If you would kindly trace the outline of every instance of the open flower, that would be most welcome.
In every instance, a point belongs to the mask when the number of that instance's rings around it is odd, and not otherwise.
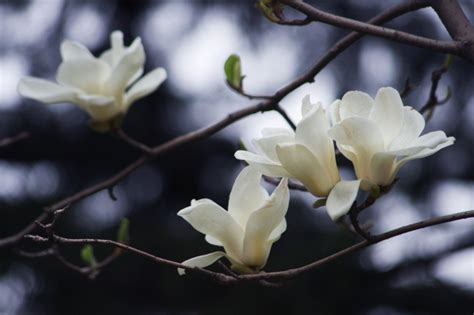
[[[331,117],[334,125],[328,132],[329,136],[335,140],[338,148],[345,157],[352,161],[358,181],[353,181],[350,187],[345,184],[345,192],[346,198],[344,206],[335,204],[331,211],[339,216],[348,211],[347,205],[352,204],[360,184],[362,189],[368,190],[375,185],[382,186],[388,186],[393,182],[398,171],[408,161],[429,156],[444,148],[453,144],[455,139],[447,136],[443,131],[436,131],[420,136],[425,126],[425,120],[419,112],[408,106],[404,106],[398,91],[389,87],[378,89],[375,99],[364,93],[357,91],[347,92],[342,99],[334,102],[331,106]],[[331,213],[330,206],[327,210]]]
[[[286,229],[286,222],[285,217],[289,203],[289,193],[286,180],[282,180],[270,197],[260,184],[261,174],[252,167],[245,167],[238,176],[234,184],[229,198],[228,211],[208,199],[193,200],[190,206],[179,211],[178,215],[182,217],[198,231],[206,235],[204,239],[211,244],[224,247],[225,252],[219,251],[187,260],[182,264],[193,267],[205,267],[213,263],[220,258],[225,256],[231,263],[232,270],[242,273],[251,273],[259,271],[265,266],[273,243],[279,239],[281,235]],[[184,274],[185,270],[180,268],[178,271],[180,275]]]
[[[252,141],[256,149],[256,153],[240,150],[234,154],[237,159],[244,160],[267,176],[294,178],[302,182],[307,189],[314,195],[320,197],[328,196],[329,192],[340,179],[335,158],[334,145],[332,140],[327,133],[330,127],[325,112],[320,103],[313,105],[307,95],[302,102],[302,119],[298,124],[295,132],[286,129],[272,128],[263,129],[261,138]]]
[[[18,85],[18,91],[22,96],[30,98],[46,103],[54,103],[69,102],[74,103],[87,112],[94,123],[106,123],[125,114],[133,102],[155,91],[166,78],[166,71],[162,68],[155,69],[137,81],[142,74],[145,60],[144,49],[140,38],[136,38],[128,48],[124,46],[122,32],[116,31],[111,34],[111,48],[103,53],[99,58],[94,57],[88,49],[79,43],[67,40],[63,41],[60,49],[62,58],[62,62],[57,70],[56,83],[37,78],[29,77],[22,78]]]

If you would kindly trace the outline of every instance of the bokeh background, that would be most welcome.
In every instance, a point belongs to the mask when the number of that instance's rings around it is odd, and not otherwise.
[[[16,84],[24,74],[53,79],[60,60],[59,45],[64,38],[78,40],[97,54],[109,46],[109,33],[114,30],[123,30],[127,44],[137,36],[142,37],[147,55],[146,72],[160,65],[168,70],[169,78],[157,92],[135,104],[125,119],[124,130],[133,137],[152,146],[220,119],[226,114],[253,103],[229,91],[224,82],[223,63],[230,53],[241,55],[246,89],[249,93],[270,94],[302,72],[348,31],[316,23],[301,28],[270,24],[254,7],[252,1],[122,1],[0,0],[0,139],[28,130],[31,138],[7,148],[0,148],[0,236],[6,236],[19,230],[40,213],[43,207],[112,175],[141,154],[110,135],[94,133],[88,126],[88,117],[72,104],[47,105],[18,97]],[[358,314],[381,315],[430,314],[471,314],[474,310],[474,222],[466,220],[419,231],[389,240],[300,277],[281,289],[264,288],[251,284],[222,287],[196,275],[179,277],[173,268],[154,264],[134,255],[124,255],[104,270],[92,281],[66,268],[53,258],[31,260],[16,256],[13,249],[0,249],[0,314]],[[215,249],[175,213],[195,198],[210,198],[225,206],[234,178],[243,165],[232,157],[241,138],[248,142],[259,135],[262,127],[286,126],[284,120],[275,113],[259,113],[229,127],[208,139],[176,150],[145,165],[120,182],[115,189],[118,200],[113,202],[104,190],[75,204],[61,219],[57,231],[64,236],[114,238],[121,217],[129,217],[132,245],[161,256],[180,261]],[[438,108],[425,131],[441,129],[457,138],[455,145],[425,159],[412,162],[405,166],[393,191],[365,213],[363,219],[374,221],[374,231],[380,232],[426,218],[474,209],[474,66],[457,58],[440,85],[440,96],[450,85],[453,95],[448,103]],[[346,51],[317,76],[314,84],[305,84],[282,101],[282,105],[298,122],[301,98],[309,93],[314,101],[322,101],[325,106],[348,90],[362,90],[374,95],[380,86],[393,86],[401,90],[407,77],[418,86],[405,102],[419,109],[427,99],[432,71],[443,63],[444,55],[366,36]],[[333,224],[324,211],[311,209],[313,198],[306,193],[292,192],[287,231],[273,248],[267,270],[278,270],[299,266],[332,253],[357,241],[357,237]],[[424,9],[388,23],[392,27],[434,38],[449,39],[448,35],[432,10]],[[309,1],[331,12],[364,20],[399,1]],[[67,247],[62,250],[69,259],[81,264],[78,247]],[[474,21],[474,2],[460,1],[468,17]],[[339,159],[344,178],[353,176],[346,160]],[[111,251],[106,248],[94,248],[99,259]]]

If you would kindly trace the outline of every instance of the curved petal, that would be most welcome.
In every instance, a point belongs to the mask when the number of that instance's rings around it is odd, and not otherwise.
[[[322,167],[324,167],[334,183],[339,180],[339,175],[336,164],[334,146],[332,139],[328,136],[327,132],[330,128],[327,116],[321,105],[307,105],[312,107],[307,110],[306,114],[296,127],[295,139],[296,143],[302,144],[306,147],[316,156]]]
[[[283,144],[277,146],[277,155],[283,167],[295,178],[302,182],[307,189],[313,194],[317,196],[326,196],[335,184],[327,170],[319,161],[310,150],[301,144]]]
[[[253,212],[249,217],[245,231],[242,260],[245,265],[257,270],[261,269],[266,263],[271,247],[272,242],[269,242],[269,237],[274,229],[275,230],[284,218],[288,209],[289,201],[289,190],[287,184],[287,179],[283,179],[267,201],[261,208]]]
[[[347,118],[356,116],[357,117],[368,118],[371,110],[374,105],[374,101],[368,94],[358,91],[350,91],[345,93],[339,105],[339,109],[340,119],[343,120]]]
[[[205,235],[205,239],[209,244],[217,246],[223,246],[223,244],[217,239],[209,235]]]
[[[439,130],[437,131],[430,132],[414,140],[412,143],[413,146],[422,146],[432,148],[434,148],[441,144],[445,142],[449,139],[445,133],[445,132]]]
[[[114,68],[122,57],[125,51],[123,37],[123,33],[120,31],[113,31],[110,36],[110,40],[111,48],[103,53],[101,54],[100,59],[107,63],[112,67],[110,68]]]
[[[269,242],[272,244],[280,239],[281,235],[285,232],[287,228],[287,224],[286,219],[283,219],[277,226],[270,234],[268,239],[268,243]]]
[[[248,164],[253,166],[263,174],[268,176],[283,177],[291,177],[291,175],[280,165],[264,156],[258,155],[254,153],[247,151],[241,150],[237,150],[234,155],[236,159],[246,161]]]
[[[358,178],[363,179],[369,179],[369,169],[371,158],[375,153],[384,151],[384,140],[379,127],[373,122],[367,119],[358,117],[351,117],[332,127],[328,132],[329,136],[335,140],[341,152],[349,159],[353,162]]]
[[[102,88],[104,83],[110,75],[110,67],[105,63],[97,59],[84,59],[74,59],[63,62],[59,66],[56,79],[60,83],[64,85],[77,88],[88,94],[95,94],[99,95],[102,94]]]
[[[379,89],[375,98],[375,102],[369,115],[369,119],[377,123],[380,128],[384,138],[385,145],[389,145],[395,137],[399,134],[402,127],[403,119],[403,103],[399,94],[398,91],[390,87],[387,87]]]
[[[390,150],[398,150],[403,148],[411,144],[411,142],[418,138],[425,126],[425,120],[423,116],[417,111],[411,107],[405,106],[403,109],[403,123],[400,132],[393,140],[389,146]]]
[[[214,263],[222,257],[226,256],[225,252],[217,251],[212,253],[195,257],[182,262],[182,264],[191,267],[203,268],[213,264]],[[180,276],[185,274],[186,273],[186,269],[180,268],[178,268],[178,273]]]
[[[125,50],[125,52],[118,62],[116,66],[114,67],[110,76],[106,83],[106,89],[109,95],[114,95],[118,98],[124,92],[126,87],[128,83],[143,66],[145,61],[145,55],[143,46],[140,38],[136,38],[132,45]]]
[[[267,137],[279,135],[294,136],[294,132],[292,130],[285,128],[263,128],[261,132],[262,136],[263,137]]]
[[[339,100],[336,100],[332,103],[329,106],[329,111],[332,125],[334,125],[340,122],[341,121],[340,112],[340,106],[341,100],[337,99]]]
[[[19,81],[18,86],[18,93],[24,97],[34,99],[46,103],[74,102],[75,98],[77,92],[74,89],[57,84],[46,80],[30,77],[24,77]]]
[[[192,203],[192,205],[179,211],[178,215],[182,217],[198,231],[220,241],[229,255],[238,257],[241,252],[242,244],[243,229],[238,224],[231,216],[228,212],[211,200],[199,200],[199,201]]]
[[[60,49],[60,53],[63,61],[66,61],[74,59],[82,59],[95,58],[92,54],[86,47],[79,43],[75,41],[68,40],[64,40],[61,44]]]
[[[443,142],[439,143],[436,147],[432,148],[426,148],[422,150],[418,153],[404,158],[397,162],[396,165],[394,172],[394,176],[405,163],[411,160],[423,158],[434,154],[440,150],[451,145],[455,143],[455,138],[453,137],[447,137]]]
[[[374,184],[385,186],[390,185],[394,177],[393,173],[395,170],[397,156],[390,153],[380,152],[375,154],[374,155],[370,163],[370,181]]]
[[[294,142],[294,135],[282,134],[275,135],[264,137],[257,139],[255,139],[251,142],[253,143],[258,154],[266,157],[278,164],[278,158],[276,154],[276,146],[281,143]]]
[[[245,229],[249,215],[254,211],[261,207],[269,197],[267,192],[260,184],[262,174],[254,168],[250,166],[246,166],[241,172],[236,179],[232,188],[229,199],[228,209],[229,213],[240,226]]]
[[[302,117],[306,116],[310,110],[311,111],[315,106],[321,106],[323,105],[319,102],[316,104],[311,103],[310,97],[309,93],[307,96],[306,94],[302,100],[301,113]]]
[[[357,196],[358,191],[361,181],[362,180],[356,180],[352,181],[341,181],[337,183],[330,193],[327,200],[326,205],[327,211],[329,215],[333,221],[337,221],[339,218],[348,213]]]
[[[88,112],[88,113],[94,121],[100,122],[104,122],[109,120],[113,118],[120,113],[120,109],[115,105],[115,100],[109,97],[96,95],[78,94],[77,98],[79,106]]]
[[[139,80],[127,91],[124,104],[125,110],[134,102],[139,99],[153,92],[166,80],[167,76],[166,70],[162,68],[157,68],[146,75]]]

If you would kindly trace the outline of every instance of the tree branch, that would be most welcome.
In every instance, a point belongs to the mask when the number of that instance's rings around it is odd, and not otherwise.
[[[366,240],[355,244],[336,253],[323,258],[301,267],[280,271],[273,272],[241,275],[229,274],[228,269],[223,273],[215,272],[205,269],[189,267],[178,262],[159,257],[147,252],[125,244],[111,240],[87,238],[81,239],[74,239],[53,235],[54,242],[58,244],[65,244],[86,245],[84,244],[113,246],[151,260],[155,263],[188,270],[198,272],[222,284],[231,284],[236,282],[253,280],[258,281],[262,280],[267,281],[262,285],[277,286],[279,285],[268,281],[277,281],[288,280],[307,272],[311,271],[354,252],[372,245],[403,234],[429,227],[449,222],[470,218],[474,218],[474,210],[473,210],[433,218],[408,225],[377,235],[372,235],[370,241]],[[48,241],[48,239],[32,235],[25,236],[34,241],[41,242]]]
[[[461,52],[461,56],[473,62],[474,62],[474,27],[464,13],[458,1],[454,0],[432,0],[431,4],[433,8],[438,15],[451,36],[454,39],[465,43]]]
[[[356,31],[384,38],[389,40],[435,51],[445,53],[449,53],[461,56],[464,49],[464,42],[460,41],[447,41],[435,40],[388,28],[378,26],[363,22],[332,14],[318,9],[301,1],[289,0],[281,0],[282,2],[304,14],[314,21],[326,23],[334,26]]]
[[[27,132],[22,132],[12,137],[5,138],[1,140],[0,141],[0,148],[5,147],[6,147],[22,140],[26,139],[30,137],[30,134]]]

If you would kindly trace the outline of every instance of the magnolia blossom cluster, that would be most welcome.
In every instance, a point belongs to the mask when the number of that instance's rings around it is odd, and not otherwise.
[[[308,95],[303,99],[301,108],[302,118],[294,130],[275,128],[262,129],[262,137],[253,140],[254,152],[243,150],[236,151],[235,157],[248,163],[235,180],[229,199],[227,210],[208,199],[193,200],[190,205],[177,213],[206,237],[206,242],[224,249],[187,260],[182,264],[191,267],[206,267],[224,256],[230,261],[232,270],[241,273],[256,273],[266,265],[272,245],[286,230],[286,215],[289,203],[288,179],[298,180],[316,197],[325,199],[326,209],[332,220],[336,221],[349,212],[360,190],[373,191],[392,184],[400,168],[408,161],[429,156],[454,143],[454,137],[447,137],[443,131],[436,131],[421,135],[425,125],[424,117],[413,108],[404,105],[398,92],[394,88],[386,87],[378,90],[374,99],[367,94],[357,91],[348,92],[330,105],[330,120],[321,103],[312,104]],[[62,62],[57,70],[56,83],[37,78],[27,77],[19,81],[18,90],[21,95],[47,103],[71,102],[76,104],[89,114],[96,130],[107,131],[114,127],[135,101],[155,91],[166,78],[166,71],[162,68],[157,68],[141,78],[146,55],[139,37],[128,47],[124,47],[123,33],[116,31],[111,34],[111,48],[96,58],[81,43],[65,40],[61,46]],[[342,180],[336,163],[334,143],[343,156],[352,162],[356,176],[355,180]],[[271,195],[260,185],[262,175],[280,177],[280,182]],[[186,270],[179,268],[178,272],[183,275]]]
[[[401,167],[408,161],[432,155],[441,149],[454,143],[454,138],[439,130],[420,136],[425,126],[425,120],[421,114],[409,106],[404,106],[399,94],[393,87],[380,88],[375,98],[356,90],[346,93],[341,100],[337,100],[330,105],[330,121],[321,103],[312,104],[308,95],[302,101],[302,118],[294,131],[288,129],[268,128],[262,130],[262,137],[253,140],[254,152],[239,150],[234,154],[237,159],[246,161],[250,166],[246,167],[238,177],[231,192],[228,212],[206,199],[192,202],[190,206],[177,213],[184,218],[197,230],[206,235],[206,240],[211,244],[223,247],[225,252],[219,251],[187,260],[183,264],[195,267],[205,267],[225,256],[231,263],[233,269],[242,273],[256,272],[262,269],[266,263],[271,246],[286,229],[284,217],[288,206],[288,191],[286,179],[290,178],[301,182],[313,196],[326,199],[326,209],[332,220],[336,221],[348,213],[360,189],[367,191],[390,185]],[[334,141],[339,151],[354,165],[356,180],[341,180],[335,158]],[[283,178],[270,198],[259,184],[261,174]]]

